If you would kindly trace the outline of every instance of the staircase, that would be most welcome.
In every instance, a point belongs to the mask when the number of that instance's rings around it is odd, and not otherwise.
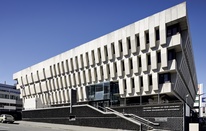
[[[154,123],[148,120],[134,114],[131,114],[121,113],[108,107],[104,107],[106,108],[102,107],[98,106],[99,107],[94,107],[90,105],[86,105],[89,106],[91,108],[92,108],[97,111],[102,113],[103,114],[113,114],[124,119],[133,123],[139,126],[140,126],[140,130],[142,131],[142,130],[146,131],[144,130],[150,130],[154,129],[153,126],[157,126],[160,124],[158,123]]]

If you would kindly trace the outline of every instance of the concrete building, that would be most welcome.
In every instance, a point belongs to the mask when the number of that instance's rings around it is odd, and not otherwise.
[[[2,84],[0,84],[0,114],[9,114],[13,115],[16,119],[20,119],[21,118],[22,104],[22,100],[20,98],[20,90],[18,90],[17,91],[16,86],[12,85]]]
[[[17,81],[17,89],[21,89],[21,97],[25,102],[30,99],[40,99],[45,109],[38,109],[38,111],[43,110],[48,110],[53,107],[58,106],[58,110],[61,106],[69,105],[71,101],[72,95],[71,91],[76,89],[76,103],[80,106],[86,105],[91,108],[95,107],[100,108],[112,108],[112,110],[121,111],[129,113],[129,107],[132,110],[139,110],[144,113],[137,115],[155,122],[163,123],[164,127],[166,123],[171,122],[166,128],[170,129],[174,127],[183,130],[185,127],[185,103],[190,110],[195,100],[197,89],[197,80],[193,53],[188,21],[186,7],[186,2],[175,6],[138,21],[120,29],[88,42],[68,51],[20,71],[13,75],[13,79]],[[179,112],[175,114],[184,114],[181,118],[168,115],[175,111]],[[175,126],[171,121],[179,121],[181,125],[180,127]],[[160,112],[159,116],[155,116],[156,112]],[[168,114],[161,115],[162,112],[168,112]],[[26,115],[30,112],[25,110]],[[128,120],[129,119],[122,117],[122,119]],[[78,119],[78,114],[74,114]],[[24,115],[30,120],[29,116]],[[152,116],[147,116],[148,113]]]

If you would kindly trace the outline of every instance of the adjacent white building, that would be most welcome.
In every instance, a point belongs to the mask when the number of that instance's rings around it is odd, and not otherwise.
[[[174,102],[179,101],[186,102],[191,108],[195,100],[198,87],[192,46],[185,2],[178,5],[160,12],[105,35],[58,55],[15,73],[12,78],[17,81],[17,89],[20,89],[23,101],[35,98],[39,98],[44,106],[60,106],[70,104],[70,90],[75,89],[77,93],[77,101],[79,104],[84,103],[90,103],[91,105],[108,106],[116,105],[119,106],[134,104],[157,104]]]
[[[3,113],[15,112],[23,110],[22,109],[22,100],[20,98],[20,91],[16,89],[16,86],[4,84],[0,84],[0,111],[1,115]]]

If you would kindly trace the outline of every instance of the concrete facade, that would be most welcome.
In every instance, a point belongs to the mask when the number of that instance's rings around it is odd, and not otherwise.
[[[130,99],[135,97],[139,98],[144,97],[148,103],[160,103],[178,101],[186,102],[191,108],[195,100],[197,89],[197,80],[194,60],[186,8],[186,3],[182,3],[180,4],[150,16],[103,36],[81,45],[75,48],[22,70],[13,75],[13,79],[17,81],[17,89],[20,89],[21,93],[21,97],[24,101],[35,97],[40,98],[43,104],[47,106],[70,103],[70,89],[73,88],[77,90],[77,102],[88,102],[89,100],[86,87],[89,85],[107,82],[117,82],[119,86],[119,92],[120,98],[126,98]]]

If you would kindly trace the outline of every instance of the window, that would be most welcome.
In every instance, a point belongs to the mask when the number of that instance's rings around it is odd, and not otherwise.
[[[85,58],[87,62],[88,66],[89,64],[89,56],[87,51],[86,53],[86,58]]]
[[[140,41],[139,36],[137,33],[135,36],[135,39],[137,47],[141,46],[140,45]]]
[[[139,67],[141,67],[142,66],[141,61],[141,57],[138,57]]]
[[[114,65],[114,69],[117,74],[117,65],[115,61]]]
[[[83,55],[81,53],[80,57],[80,61],[83,68],[84,66],[83,59]]]
[[[127,37],[127,42],[129,51],[131,48],[131,42],[130,37]]]
[[[151,65],[151,58],[149,53],[147,56],[147,64],[150,65]]]
[[[129,59],[130,69],[133,69],[133,63],[132,58]]]
[[[108,57],[108,53],[107,46],[104,46],[105,55]]]
[[[175,24],[175,25],[168,26],[167,29],[167,37],[169,37],[175,35],[180,32],[179,24]]]
[[[159,28],[156,28],[155,31],[155,35],[156,41],[160,40],[160,37]]]
[[[99,58],[101,62],[101,51],[99,47],[97,50],[97,53],[99,54]]]
[[[125,89],[127,89],[126,79],[125,78],[123,82]]]
[[[94,50],[92,50],[91,54],[92,52],[91,56],[92,55],[91,57],[93,58],[93,62],[91,63],[95,63],[95,57]]]
[[[159,74],[159,84],[162,84],[166,82],[170,82],[171,80],[171,78],[170,73],[165,73],[163,74]]]
[[[161,63],[161,52],[157,52],[157,62],[160,63]]]
[[[175,59],[176,59],[176,53],[174,49],[170,49],[172,50],[168,50],[168,61]]]
[[[121,61],[122,71],[125,71],[124,60]]]
[[[135,86],[134,82],[134,78],[131,78],[131,84],[132,88],[136,88],[135,87],[134,84]]]
[[[111,43],[111,49],[113,54],[115,55],[115,50],[114,43]]]
[[[143,78],[144,77],[140,76],[140,87],[143,87]]]
[[[123,40],[119,40],[118,42],[120,50],[120,52],[123,52],[122,41]]]
[[[146,44],[150,43],[149,42],[149,31],[147,31],[145,32]]]
[[[149,75],[149,85],[151,86],[153,84],[152,81],[152,75]]]

